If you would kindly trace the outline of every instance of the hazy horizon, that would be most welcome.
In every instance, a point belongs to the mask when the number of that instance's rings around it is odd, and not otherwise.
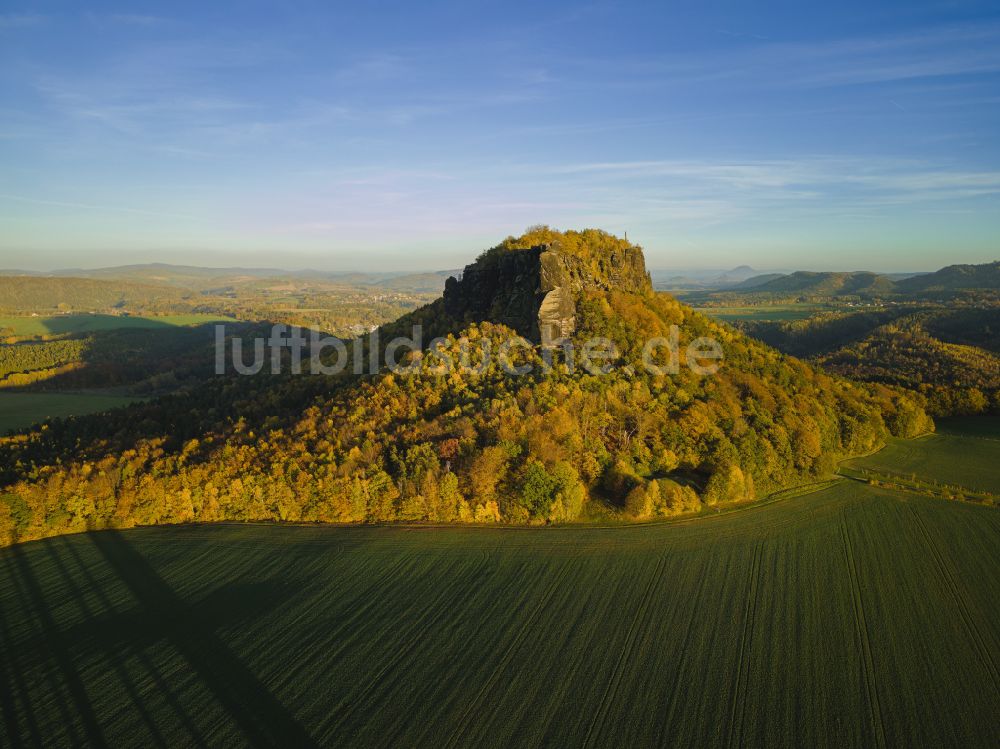
[[[187,267],[202,270],[228,270],[265,271],[272,270],[282,273],[298,273],[315,272],[327,274],[376,274],[406,275],[426,273],[440,273],[460,271],[476,258],[473,253],[466,261],[447,267],[416,266],[399,269],[376,268],[371,265],[346,266],[326,265],[297,265],[257,258],[261,262],[233,262],[228,264],[205,261],[185,262],[153,259],[106,264],[84,264],[69,266],[44,265],[33,267],[30,262],[21,266],[0,266],[0,273],[21,272],[42,274],[78,271],[91,272],[130,267],[159,266]],[[689,274],[695,277],[714,273],[721,274],[748,267],[763,274],[769,273],[816,272],[872,272],[880,274],[919,273],[933,272],[945,266],[922,268],[889,269],[873,267],[801,267],[797,266],[777,267],[762,267],[750,262],[738,263],[731,266],[675,266],[657,265],[647,262],[647,270],[653,273],[675,273],[679,276]],[[964,264],[960,259],[945,265]],[[235,260],[223,257],[218,260]]]
[[[991,3],[850,3],[833,7],[748,8],[739,3],[670,9],[658,5],[437,3],[374,9],[305,3],[278,17],[259,5],[167,6],[155,15],[114,3],[37,2],[6,6],[0,26],[0,267],[34,269],[154,262],[212,265],[266,265],[271,254],[287,266],[347,270],[378,266],[399,270],[460,267],[484,249],[532,224],[602,228],[642,244],[652,268],[732,267],[916,271],[996,259],[1000,234],[1000,12]]]

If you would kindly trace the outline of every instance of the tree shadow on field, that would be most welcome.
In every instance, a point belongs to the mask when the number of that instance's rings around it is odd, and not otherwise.
[[[159,575],[148,561],[116,530],[90,533],[94,544],[138,601],[143,620],[151,623],[184,658],[203,684],[211,691],[237,724],[252,746],[291,747],[309,747],[317,745],[283,704],[275,697],[225,644],[215,632],[214,627],[221,616],[230,617],[235,608],[242,608],[242,613],[260,613],[261,603],[267,609],[284,597],[271,588],[261,601],[246,602],[262,591],[231,586],[210,596],[197,607],[188,606]]]
[[[173,649],[228,715],[248,746],[309,747],[317,745],[291,713],[221,639],[219,630],[253,620],[284,605],[299,587],[294,580],[240,582],[222,586],[195,601],[182,599],[120,532],[109,530],[87,534],[100,556],[128,590],[134,603],[116,611],[107,587],[93,573],[95,559],[70,539],[51,539],[41,542],[48,554],[45,575],[21,545],[9,548],[7,570],[18,595],[23,617],[31,623],[29,638],[13,641],[5,614],[0,609],[0,633],[3,637],[4,663],[0,663],[0,706],[11,746],[47,744],[45,724],[56,720],[67,733],[62,737],[75,745],[108,746],[108,739],[76,664],[81,656],[100,657],[124,690],[119,708],[133,711],[147,728],[152,745],[168,746],[157,719],[125,664],[129,657],[137,658],[155,686],[155,690],[182,723],[191,743],[203,746],[209,743],[173,692],[171,683],[149,655],[148,647],[163,642]],[[21,672],[24,664],[51,662],[56,669],[46,671],[49,694],[57,696],[58,714],[34,716],[27,672]],[[78,624],[60,627],[52,611],[59,605],[75,605]],[[14,692],[20,693],[22,710],[19,716]],[[53,585],[62,586],[59,595],[46,590]]]
[[[153,318],[139,316],[81,313],[50,316],[39,320],[41,324],[49,334],[56,335],[134,328],[147,329],[160,329],[177,327],[171,323]]]
[[[74,744],[85,743],[92,746],[107,747],[107,742],[77,669],[74,665],[70,642],[55,620],[41,583],[21,545],[11,547],[7,565],[11,579],[16,585],[23,610],[31,615],[33,628],[44,638],[46,653],[50,655],[62,677],[62,683],[58,682],[51,673],[47,674],[49,688],[54,695],[64,723]],[[22,655],[23,644],[17,645],[8,639],[5,623],[4,642],[5,660],[12,671],[24,699],[27,723],[33,739],[40,740],[39,727],[29,702],[26,680],[19,671],[16,659]],[[73,721],[61,696],[64,691],[68,693],[70,703],[79,721]],[[8,723],[8,732],[12,737],[17,734],[13,725]],[[77,726],[82,728],[83,736],[78,735]]]

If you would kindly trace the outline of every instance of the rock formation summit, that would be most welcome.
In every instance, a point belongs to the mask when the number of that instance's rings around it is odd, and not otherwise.
[[[489,320],[507,325],[532,342],[551,346],[575,331],[577,297],[588,290],[616,290],[631,293],[645,293],[652,289],[641,248],[631,245],[614,248],[600,255],[584,256],[565,251],[558,241],[525,248],[491,250],[465,268],[460,278],[452,277],[447,280],[444,293],[445,311],[452,317],[469,321]]]

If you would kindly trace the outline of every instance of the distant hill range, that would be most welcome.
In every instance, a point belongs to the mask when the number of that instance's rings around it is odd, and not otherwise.
[[[728,285],[737,284],[759,275],[759,272],[748,265],[742,265],[722,274],[716,278],[716,282],[722,285]]]
[[[0,270],[0,307],[7,310],[53,308],[62,303],[76,309],[141,306],[144,302],[173,302],[200,293],[214,293],[222,289],[275,283],[281,280],[358,288],[383,289],[388,292],[423,294],[441,294],[449,277],[462,277],[459,270],[416,272],[336,272],[305,269],[290,271],[276,268],[210,267],[149,263],[90,269],[65,269],[48,272]],[[729,270],[686,271],[682,276],[665,270],[650,272],[654,287],[661,290],[688,289],[711,295],[757,295],[773,297],[911,297],[923,299],[974,292],[1000,292],[1000,261],[981,265],[952,265],[930,274],[881,274],[868,271],[842,272],[818,272],[806,271],[761,273],[745,264]]]
[[[182,288],[119,280],[104,280],[69,277],[15,276],[0,276],[0,308],[9,311],[59,309],[92,310],[118,307],[134,309],[155,302],[178,302],[194,294]]]
[[[650,274],[655,288],[662,289],[708,289],[732,287],[736,287],[753,278],[762,278],[761,272],[748,265],[742,265],[727,271],[711,270],[689,270],[681,273],[671,270],[651,270]],[[772,276],[776,277],[784,274],[775,272]]]
[[[275,268],[219,267],[205,267],[159,263],[149,263],[91,269],[73,268],[44,272],[16,270],[0,270],[0,277],[27,279],[84,279],[96,282],[125,282],[156,286],[181,287],[185,289],[204,290],[234,285],[258,283],[278,279],[292,279],[300,281],[313,281],[357,287],[377,287],[403,292],[440,294],[448,277],[458,274],[457,270],[428,271],[411,273],[405,272],[385,272],[323,271],[311,269],[290,270]]]
[[[1000,260],[991,263],[976,265],[951,265],[933,273],[913,274],[882,274],[866,271],[844,272],[822,272],[802,271],[786,274],[760,274],[726,288],[719,287],[719,292],[742,292],[778,296],[791,295],[813,297],[889,297],[893,296],[929,298],[938,295],[952,296],[959,293],[981,291],[1000,292]]]
[[[749,279],[736,288],[749,288],[756,292],[767,292],[809,294],[828,296],[889,294],[893,292],[894,284],[888,277],[870,272],[820,272],[798,271],[787,275],[759,277]]]

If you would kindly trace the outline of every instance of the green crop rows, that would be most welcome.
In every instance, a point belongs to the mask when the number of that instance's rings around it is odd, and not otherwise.
[[[857,482],[843,481],[818,492],[711,518],[639,527],[526,529],[370,527],[195,526],[95,532],[0,550],[2,744],[218,744],[382,746],[739,746],[996,746],[1000,741],[1000,621],[997,617],[1000,510],[878,490]]]

